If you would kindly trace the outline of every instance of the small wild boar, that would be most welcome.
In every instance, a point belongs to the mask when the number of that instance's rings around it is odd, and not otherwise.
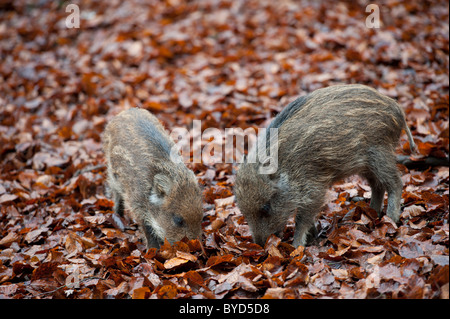
[[[327,189],[334,183],[356,173],[366,179],[371,187],[372,195],[370,206],[380,214],[386,190],[388,195],[387,208],[387,215],[397,222],[399,218],[402,189],[402,182],[396,164],[395,149],[403,128],[407,134],[412,151],[415,147],[411,133],[406,124],[404,112],[395,101],[364,85],[337,85],[317,90],[292,102],[283,109],[267,128],[278,128],[278,168],[274,174],[260,174],[262,163],[258,162],[254,163],[244,160],[237,172],[235,186],[235,193],[238,206],[246,218],[255,242],[263,246],[269,234],[278,234],[283,230],[289,217],[295,214],[295,229],[293,246],[305,245],[308,232],[314,227],[314,219],[322,207]],[[256,151],[254,147],[249,153]]]
[[[201,192],[193,172],[181,162],[172,161],[170,155],[174,143],[156,117],[146,110],[134,108],[123,111],[112,119],[107,125],[103,134],[103,147],[107,162],[108,182],[114,201],[114,212],[123,216],[124,207],[128,209],[145,235],[148,247],[158,247],[165,237],[170,242],[181,240],[185,236],[189,238],[197,238],[201,235],[202,203]]]

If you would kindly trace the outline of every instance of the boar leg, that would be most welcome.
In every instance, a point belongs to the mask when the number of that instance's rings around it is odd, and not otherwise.
[[[396,160],[395,153],[380,149],[372,149],[370,152],[370,169],[375,177],[383,186],[386,190],[388,194],[387,216],[388,216],[396,222],[398,221],[400,214],[400,207],[402,191],[402,183],[396,164]],[[377,196],[380,196],[378,190]]]
[[[114,212],[120,216],[123,217],[124,213],[124,204],[123,199],[119,192],[117,190],[113,189],[112,191],[113,195],[114,207]]]
[[[114,227],[115,227],[123,231],[125,230],[125,226],[123,223],[121,218],[124,216],[124,205],[123,200],[120,194],[117,190],[112,190],[114,205],[114,212],[111,217],[112,218]]]
[[[309,233],[313,228],[314,231],[314,216],[316,215],[309,210],[299,210],[295,217],[295,230],[293,244],[294,247],[302,246],[306,246],[307,242],[307,237]]]
[[[387,216],[389,216],[394,222],[398,222],[400,215],[400,209],[402,194],[402,181],[397,170],[394,165],[395,172],[392,176],[390,182],[386,186],[388,194]]]
[[[378,214],[379,218],[381,215],[384,199],[385,189],[383,185],[381,183],[374,175],[369,173],[364,176],[367,180],[368,181],[371,188],[372,193],[370,203],[370,207],[374,209]]]

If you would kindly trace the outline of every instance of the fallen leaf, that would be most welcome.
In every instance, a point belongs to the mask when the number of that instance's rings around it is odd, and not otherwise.
[[[150,287],[143,287],[135,289],[133,291],[132,299],[148,299],[148,296],[149,298],[151,292],[149,288]]]
[[[164,263],[164,268],[166,269],[170,269],[179,266],[188,262],[190,261],[188,260],[183,258],[175,257],[168,260]]]

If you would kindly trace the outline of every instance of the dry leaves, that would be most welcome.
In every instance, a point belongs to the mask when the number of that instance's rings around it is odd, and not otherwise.
[[[357,2],[195,1],[164,1],[142,2],[78,1],[82,16],[79,29],[66,29],[64,4],[53,1],[41,1],[39,6],[25,0],[0,2],[0,238],[0,298],[308,298],[448,298],[449,272],[448,167],[431,164],[449,157],[448,104],[448,4],[444,1],[423,2],[417,1],[380,2],[382,24],[379,29],[364,28],[365,7]],[[139,238],[136,224],[128,218],[118,219],[112,215],[113,202],[106,197],[104,157],[101,148],[101,134],[106,123],[122,109],[139,105],[155,113],[168,129],[175,127],[190,128],[194,119],[202,120],[202,128],[259,127],[267,125],[282,107],[299,95],[335,83],[364,83],[398,100],[404,109],[419,150],[402,168],[404,187],[401,219],[397,225],[385,216],[379,219],[369,207],[370,189],[364,181],[353,177],[333,187],[317,224],[318,235],[308,247],[292,247],[293,222],[288,224],[281,238],[271,236],[264,248],[254,244],[245,220],[235,205],[232,190],[236,166],[229,164],[189,164],[203,187],[204,201],[203,237],[199,240],[184,240],[173,244],[165,243],[158,249],[146,250]],[[408,157],[408,143],[403,135],[397,153]],[[413,169],[411,163],[421,163]]]

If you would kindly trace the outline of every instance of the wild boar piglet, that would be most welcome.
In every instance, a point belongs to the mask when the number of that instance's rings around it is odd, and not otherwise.
[[[289,217],[295,214],[294,246],[305,245],[307,235],[314,225],[314,220],[322,207],[327,189],[334,183],[356,173],[367,180],[372,190],[370,206],[380,214],[382,210],[385,191],[388,195],[387,206],[387,215],[396,222],[399,220],[402,189],[402,182],[396,164],[395,150],[403,128],[406,132],[411,149],[416,148],[411,133],[406,124],[404,112],[394,100],[364,85],[337,85],[317,90],[292,102],[283,109],[267,128],[278,128],[278,166],[274,174],[262,174],[265,163],[245,161],[238,168],[235,185],[235,193],[238,206],[245,217],[255,242],[263,246],[269,235],[280,233],[284,228]],[[258,151],[255,147],[249,151],[248,159]]]
[[[107,162],[107,173],[108,183],[114,202],[114,212],[122,216],[125,208],[130,212],[145,235],[148,247],[158,247],[165,237],[170,242],[181,240],[185,236],[189,238],[197,238],[201,235],[202,207],[202,195],[194,173],[186,167],[182,161],[172,161],[171,153],[174,143],[156,117],[146,110],[137,108],[133,108],[121,112],[110,121],[106,127],[103,136],[103,147]]]

